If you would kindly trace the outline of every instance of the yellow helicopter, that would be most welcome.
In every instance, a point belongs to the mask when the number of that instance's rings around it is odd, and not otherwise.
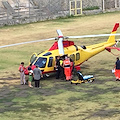
[[[30,61],[29,63],[33,65],[39,65],[39,67],[43,73],[44,74],[56,71],[54,69],[56,57],[60,55],[67,55],[74,61],[74,65],[77,66],[78,66],[93,56],[99,53],[104,50],[113,49],[111,48],[107,48],[116,44],[115,36],[118,26],[119,28],[119,23],[116,23],[107,41],[102,43],[97,44],[89,46],[81,46],[81,47],[74,44],[74,42],[72,41],[64,40],[67,38],[81,38],[81,36],[72,36],[64,37],[61,31],[62,30],[57,30],[58,35],[57,42],[54,42],[54,43],[50,49],[43,52],[39,54],[35,53],[33,53],[30,59]],[[93,37],[91,36],[86,36],[89,37]]]
[[[117,28],[119,27],[119,23],[116,23],[114,26],[113,30],[112,30],[111,34],[106,34],[94,35],[76,36],[72,36],[64,37],[61,31],[62,30],[57,30],[58,37],[55,39],[59,40],[55,42],[54,43],[50,49],[43,52],[39,54],[35,53],[33,53],[30,59],[29,64],[32,64],[34,70],[35,65],[38,65],[44,75],[45,74],[52,72],[55,72],[54,68],[55,64],[56,57],[60,55],[67,55],[74,61],[74,65],[77,66],[79,66],[84,62],[93,56],[101,52],[106,49],[106,51],[107,49],[110,53],[111,49],[115,49],[119,50],[119,49],[115,47],[110,47],[114,45],[119,42],[115,40],[115,36],[120,34],[116,34]],[[98,37],[101,36],[109,36],[108,40],[105,42],[88,46],[81,46],[81,47],[74,44],[74,42],[72,41],[66,40],[69,38],[77,38],[94,37]],[[41,40],[31,41],[19,43],[12,44],[8,45],[0,46],[0,48],[8,47],[13,46],[24,44],[36,42],[51,40],[53,40],[56,38],[48,38],[50,39],[45,39]],[[27,71],[26,74],[28,73]]]

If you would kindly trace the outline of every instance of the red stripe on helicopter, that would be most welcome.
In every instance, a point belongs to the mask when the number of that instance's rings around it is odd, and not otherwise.
[[[119,28],[119,23],[116,23],[112,31],[113,32],[117,31],[118,26]]]
[[[66,40],[68,41],[63,41],[63,47],[68,47],[75,44],[73,43],[75,42],[71,41]],[[48,51],[54,50],[58,49],[58,42],[54,42],[54,43],[50,49]]]
[[[63,38],[63,36],[58,36],[58,38]]]

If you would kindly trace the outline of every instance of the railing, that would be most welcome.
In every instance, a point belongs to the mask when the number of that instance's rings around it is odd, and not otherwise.
[[[82,15],[82,0],[70,0],[69,4],[70,8],[69,7],[70,11],[70,15],[76,15],[74,16],[81,15]]]
[[[80,15],[84,14],[88,15],[83,10],[89,11],[89,8],[95,7],[99,8],[100,11],[104,12],[108,9],[106,8],[112,9],[110,8],[115,8],[115,10],[120,8],[120,0],[89,0],[91,1],[85,0],[24,0],[24,3],[17,2],[13,4],[6,2],[4,2],[4,8],[0,7],[0,26],[17,24],[21,24],[33,22],[42,21],[50,19],[54,19],[65,16],[70,15]],[[95,14],[90,11],[88,14],[90,13]],[[17,1],[19,0],[15,0]]]

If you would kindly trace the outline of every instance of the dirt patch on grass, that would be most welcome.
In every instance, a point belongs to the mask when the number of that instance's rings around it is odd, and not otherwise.
[[[10,77],[6,78],[0,78],[0,88],[1,88],[5,86],[12,86],[20,84],[20,82],[19,78],[15,78]]]

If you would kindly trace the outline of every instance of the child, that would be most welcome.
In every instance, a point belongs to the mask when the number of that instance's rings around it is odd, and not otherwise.
[[[28,86],[32,88],[33,86],[32,87],[31,83],[33,79],[33,70],[31,68],[32,65],[30,63],[30,66],[28,68],[29,73]]]

